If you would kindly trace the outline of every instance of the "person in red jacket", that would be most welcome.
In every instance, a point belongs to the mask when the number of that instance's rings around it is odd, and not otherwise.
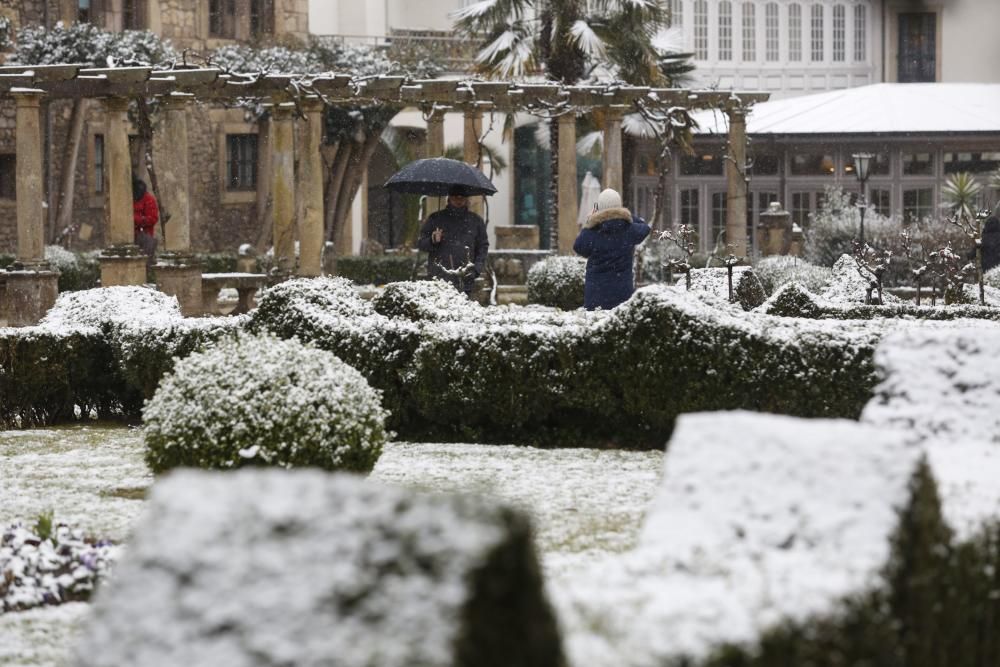
[[[151,257],[155,254],[157,243],[155,232],[155,227],[160,218],[156,198],[148,192],[144,181],[138,178],[133,178],[133,211],[135,242],[145,254]]]

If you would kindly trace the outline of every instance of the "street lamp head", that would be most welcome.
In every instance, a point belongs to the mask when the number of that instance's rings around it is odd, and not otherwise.
[[[851,154],[852,156],[856,170],[855,175],[862,184],[868,180],[871,161],[875,156],[871,153],[865,152]]]

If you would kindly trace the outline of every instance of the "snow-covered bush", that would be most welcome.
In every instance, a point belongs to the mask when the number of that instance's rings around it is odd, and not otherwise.
[[[59,271],[58,288],[60,292],[84,290],[97,287],[100,277],[100,266],[95,252],[80,254],[67,250],[60,246],[45,246],[45,259]]]
[[[812,264],[799,257],[780,255],[762,257],[754,264],[754,270],[761,282],[766,294],[771,295],[779,288],[790,282],[797,282],[811,292],[816,293],[823,291],[829,282],[832,274],[831,268],[818,266]]]
[[[242,470],[223,474],[180,470],[154,485],[147,509],[112,580],[96,600],[72,662],[78,667],[290,665],[360,667],[554,667],[565,664],[556,619],[547,601],[527,516],[491,501],[467,496],[422,494],[345,475],[328,475],[315,470]],[[163,641],[165,627],[177,641]]]
[[[40,326],[50,328],[81,326],[101,328],[123,321],[140,321],[148,323],[156,322],[165,323],[182,317],[177,299],[157,290],[139,286],[113,286],[60,294],[55,303],[40,322]]]
[[[251,330],[266,330],[283,337],[307,334],[312,330],[322,330],[337,320],[363,317],[374,313],[370,304],[360,297],[353,284],[347,279],[336,277],[303,278],[287,281],[261,291],[257,297],[257,307],[251,314]]]
[[[170,42],[149,31],[107,31],[87,22],[79,22],[67,26],[61,23],[50,29],[41,26],[24,28],[18,32],[15,51],[8,60],[8,64],[33,65],[44,64],[77,63],[101,67],[143,64],[158,65],[173,61],[177,56]]]
[[[426,280],[422,281],[406,281],[387,284],[372,300],[372,305],[376,312],[387,317],[416,321],[436,321],[474,318],[483,307],[471,300],[449,283],[442,280]]]
[[[863,269],[859,271],[859,263],[853,256],[843,255],[834,263],[829,281],[820,296],[823,300],[837,304],[847,305],[854,304],[865,304],[871,282],[874,278],[871,273]],[[885,305],[897,304],[902,303],[901,299],[883,291],[882,298]],[[878,297],[877,293],[872,292],[872,297]]]
[[[380,393],[372,389],[362,375],[332,354],[305,345],[296,340],[282,340],[270,337],[239,336],[221,341],[213,347],[179,360],[143,410],[147,462],[156,473],[180,466],[228,469],[248,465],[272,465],[285,467],[316,466],[327,470],[370,471],[387,437],[384,425],[386,414],[380,404]]]
[[[551,256],[533,265],[527,274],[528,302],[568,310],[582,308],[584,303],[584,286],[586,266],[586,259],[572,256]]]
[[[911,433],[841,420],[801,420],[761,414],[714,413],[682,416],[665,451],[663,481],[635,551],[578,573],[576,581],[586,582],[557,605],[571,642],[567,650],[574,662],[602,667],[629,664],[705,667],[780,667],[790,665],[892,665],[925,667],[998,663],[1000,648],[993,637],[997,629],[996,573],[999,560],[996,477],[1000,471],[994,445],[950,442],[940,448],[914,446]],[[960,447],[955,456],[947,458],[948,447]]]
[[[97,541],[85,538],[82,531],[61,523],[41,532],[38,526],[30,528],[19,522],[11,525],[0,533],[0,612],[19,611],[42,605],[54,605],[67,602],[88,600],[97,585],[105,579],[118,555],[120,548],[105,540]]]
[[[733,267],[733,275],[732,279],[734,303],[738,303],[744,310],[749,310],[762,304],[766,297],[764,289],[752,268],[747,266]],[[729,297],[729,283],[728,268],[691,269],[691,291],[695,293],[702,292],[708,292],[728,301]]]
[[[759,312],[774,316],[832,320],[902,319],[913,320],[943,321],[965,319],[1000,321],[1000,307],[969,305],[933,306],[926,303],[919,306],[909,302],[899,302],[886,305],[867,305],[860,303],[845,303],[841,301],[830,301],[811,292],[800,283],[792,282],[781,287],[759,308]],[[969,288],[977,289],[974,285]]]

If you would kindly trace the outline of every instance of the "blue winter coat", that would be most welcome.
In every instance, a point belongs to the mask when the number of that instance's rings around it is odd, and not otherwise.
[[[634,290],[633,269],[633,249],[649,235],[651,229],[646,223],[635,217],[625,208],[612,208],[596,212],[590,217],[574,243],[574,251],[579,255],[588,259],[585,278],[584,303],[586,309],[591,310],[598,308],[611,309],[629,299]]]

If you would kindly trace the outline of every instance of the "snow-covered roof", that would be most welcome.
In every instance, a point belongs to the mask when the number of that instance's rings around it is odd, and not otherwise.
[[[1000,84],[960,83],[883,83],[759,103],[753,106],[747,118],[747,132],[752,135],[869,134],[946,133],[1000,132]],[[693,113],[700,127],[699,134],[724,134],[728,132],[726,114],[709,110]]]

